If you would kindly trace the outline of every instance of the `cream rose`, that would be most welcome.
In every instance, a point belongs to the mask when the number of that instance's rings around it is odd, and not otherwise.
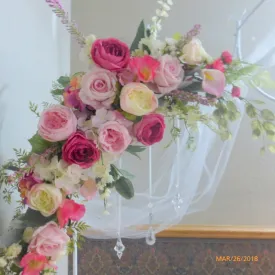
[[[157,98],[152,90],[151,90],[145,85],[141,83],[129,83],[123,87],[122,92],[121,90],[120,101],[121,109],[131,114],[138,116],[142,116],[152,112],[158,107],[158,102]]]
[[[33,187],[28,194],[28,203],[30,207],[31,208],[35,210],[40,211],[43,216],[48,217],[54,214],[62,203],[63,199],[62,193],[61,193],[60,189],[57,188],[49,184],[38,184]]]
[[[179,59],[183,62],[184,62],[190,65],[197,65],[202,63],[211,59],[211,58],[206,52],[202,45],[201,41],[200,40],[196,38],[192,38],[192,40],[184,46],[182,50],[182,54]]]
[[[16,243],[13,244],[7,248],[7,250],[5,254],[8,260],[9,259],[13,259],[17,257],[21,252],[22,250],[22,246]]]

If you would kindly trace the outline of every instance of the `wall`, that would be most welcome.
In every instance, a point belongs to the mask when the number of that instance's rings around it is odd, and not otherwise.
[[[45,1],[29,0],[22,0],[18,1],[8,1],[2,2],[1,8],[0,31],[1,35],[0,52],[0,89],[5,86],[4,94],[0,94],[0,121],[3,121],[0,136],[0,160],[6,160],[14,156],[12,148],[18,148],[29,149],[29,145],[27,140],[36,130],[37,120],[34,114],[29,111],[28,106],[30,100],[38,104],[44,101],[51,101],[50,90],[53,79],[54,80],[62,74],[68,74],[70,69],[69,59],[70,45],[69,36],[61,25],[52,14]],[[0,200],[0,236],[8,226],[14,211],[14,203],[10,207]],[[63,265],[60,270],[60,274],[65,275],[67,271],[66,259],[64,259]],[[64,0],[63,4],[70,9],[70,1]]]
[[[229,224],[238,225],[242,224],[255,225],[273,225],[275,216],[275,203],[273,197],[275,189],[273,184],[275,177],[273,166],[275,159],[269,153],[260,158],[259,149],[262,143],[252,140],[248,119],[243,120],[228,167],[211,205],[206,211],[192,214],[184,218],[182,222],[190,224]],[[175,5],[164,25],[161,37],[165,37],[179,31],[183,32],[187,31],[196,23],[202,24],[203,30],[201,37],[205,47],[211,55],[216,56],[223,50],[227,49],[232,50],[235,42],[234,37],[236,22],[240,17],[245,9],[250,10],[260,1],[256,0],[230,1],[209,0],[175,1]],[[93,33],[100,37],[116,37],[130,44],[133,39],[137,26],[142,18],[148,21],[154,13],[157,6],[156,1],[135,0],[119,0],[115,1],[107,0],[94,1],[84,0],[80,2],[73,1],[72,6],[73,17],[77,22],[81,30],[87,35]],[[274,22],[272,11],[275,7],[275,2],[268,1],[244,28],[243,46],[245,57],[249,56],[267,34],[273,30]],[[73,71],[84,70],[85,66],[78,60],[79,47],[73,42],[71,54],[71,65]],[[249,98],[260,97],[257,92],[250,90]],[[147,163],[143,162],[137,169],[145,169]],[[274,110],[274,104],[267,101],[269,107]]]

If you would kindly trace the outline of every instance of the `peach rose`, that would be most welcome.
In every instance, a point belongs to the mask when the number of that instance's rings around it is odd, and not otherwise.
[[[157,98],[152,90],[151,90],[145,85],[141,83],[129,83],[123,87],[122,92],[121,90],[120,101],[121,109],[126,112],[137,116],[142,116],[151,112],[155,111],[158,106],[158,102]]]

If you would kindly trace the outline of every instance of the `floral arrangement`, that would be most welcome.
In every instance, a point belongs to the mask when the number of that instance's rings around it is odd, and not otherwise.
[[[53,104],[43,103],[44,110],[40,113],[36,104],[30,102],[30,109],[39,119],[37,132],[29,140],[32,151],[14,150],[18,159],[7,161],[0,170],[0,182],[5,184],[4,197],[10,203],[12,193],[18,190],[21,196],[15,217],[24,225],[17,242],[0,251],[0,274],[20,274],[25,275],[56,274],[56,260],[66,252],[72,252],[76,241],[81,242],[81,232],[87,230],[88,225],[80,221],[86,212],[84,204],[76,202],[76,198],[81,197],[85,200],[92,200],[96,194],[100,194],[107,212],[107,202],[113,188],[126,199],[131,199],[134,195],[134,187],[131,181],[133,175],[117,167],[115,163],[122,154],[129,153],[139,157],[139,153],[162,140],[165,132],[170,131],[172,141],[179,137],[181,130],[174,125],[176,120],[182,120],[189,135],[187,145],[191,151],[195,149],[195,134],[200,124],[204,124],[220,136],[223,141],[231,138],[229,123],[241,118],[236,102],[243,102],[251,122],[253,137],[267,136],[271,143],[263,146],[262,151],[268,148],[271,152],[275,152],[275,135],[274,114],[268,109],[260,109],[254,105],[263,103],[256,100],[250,102],[242,96],[241,86],[244,81],[248,82],[252,80],[259,86],[267,85],[274,87],[274,82],[258,66],[233,59],[230,52],[224,51],[216,60],[206,53],[198,37],[201,27],[197,25],[185,35],[178,34],[164,41],[157,40],[156,33],[160,27],[161,20],[166,17],[172,1],[159,1],[161,6],[148,29],[142,20],[133,43],[130,47],[116,38],[98,39],[93,35],[83,38],[57,1],[47,1],[82,46],[81,58],[89,63],[89,71],[61,77],[53,84],[52,94],[57,103]],[[209,107],[209,112],[205,113],[200,109],[202,105]],[[73,238],[73,233],[78,233],[78,239]]]

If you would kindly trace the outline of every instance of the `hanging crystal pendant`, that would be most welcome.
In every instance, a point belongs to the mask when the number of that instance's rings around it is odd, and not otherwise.
[[[114,249],[116,252],[119,259],[121,259],[124,251],[125,250],[125,246],[124,246],[120,237],[117,239],[116,245],[115,245]]]
[[[155,244],[156,240],[156,238],[152,225],[148,230],[146,238],[146,243],[151,246]]]
[[[183,199],[180,194],[181,193],[177,193],[172,201],[173,204],[176,211],[180,210],[183,203]]]

